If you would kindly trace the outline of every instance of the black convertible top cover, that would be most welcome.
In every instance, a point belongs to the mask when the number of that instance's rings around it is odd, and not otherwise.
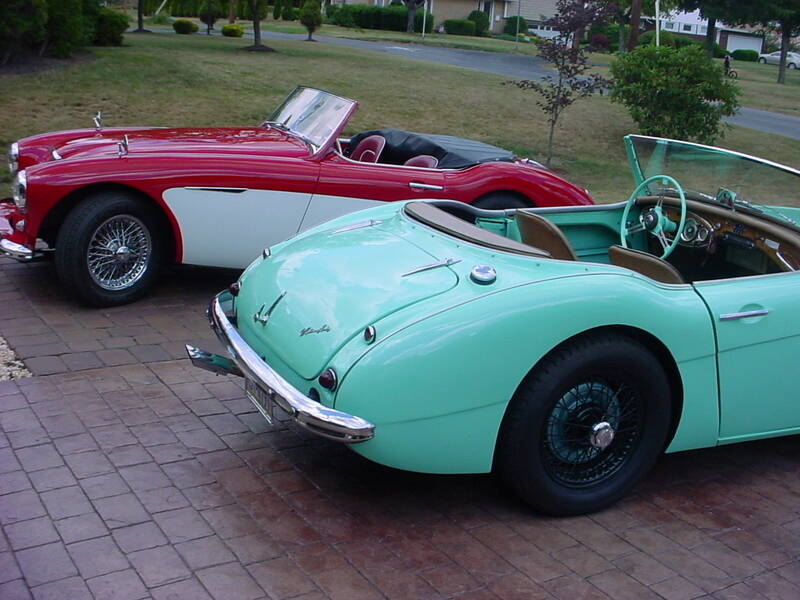
[[[451,169],[460,169],[486,162],[499,161],[511,161],[515,159],[515,155],[507,150],[477,141],[444,135],[418,133],[392,129],[384,129],[361,132],[352,138],[349,148],[354,150],[361,140],[371,135],[380,135],[385,138],[386,144],[377,162],[402,165],[408,159],[418,155],[431,155],[439,159],[438,168]]]

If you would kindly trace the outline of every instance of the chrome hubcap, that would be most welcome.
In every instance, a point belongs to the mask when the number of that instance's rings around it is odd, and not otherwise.
[[[615,432],[612,426],[607,422],[604,421],[593,425],[590,436],[590,442],[593,447],[602,450],[606,449],[610,445],[614,438]]]
[[[146,226],[138,219],[131,215],[118,215],[108,219],[97,228],[91,237],[87,251],[87,263],[89,272],[94,282],[105,290],[117,291],[129,288],[143,277],[147,269],[152,250],[152,240]]]

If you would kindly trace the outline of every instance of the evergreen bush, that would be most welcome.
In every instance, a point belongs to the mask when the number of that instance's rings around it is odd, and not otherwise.
[[[489,26],[489,16],[481,10],[474,10],[468,15],[467,19],[475,23],[475,35],[482,36],[487,30]]]
[[[241,25],[234,23],[229,23],[224,25],[221,29],[222,36],[229,37],[241,38],[244,34],[244,30]]]
[[[734,60],[750,62],[757,62],[759,57],[759,53],[755,50],[743,49],[737,49],[732,52],[731,55]]]
[[[475,22],[467,19],[448,19],[443,22],[446,34],[459,35],[474,36],[476,28],[475,26]]]
[[[97,13],[94,30],[94,36],[92,43],[97,46],[118,46],[122,45],[124,32],[126,31],[130,24],[128,15],[120,11],[108,8],[101,7]]]
[[[517,32],[517,23],[519,20],[519,35],[528,35],[528,31],[529,27],[526,19],[522,17],[513,16],[508,18],[507,19],[504,28],[503,33],[510,35],[515,36]]]
[[[177,34],[181,34],[186,35],[193,33],[198,30],[197,25],[190,20],[181,18],[174,21],[172,25],[174,30]]]

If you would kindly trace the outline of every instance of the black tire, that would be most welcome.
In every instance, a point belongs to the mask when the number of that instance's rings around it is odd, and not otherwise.
[[[509,405],[501,428],[495,465],[502,479],[534,509],[550,515],[574,515],[598,511],[618,501],[649,471],[664,449],[670,427],[671,407],[669,381],[657,359],[640,343],[619,334],[609,333],[580,338],[553,351],[523,381]],[[597,437],[606,425],[616,429],[611,441]]]
[[[734,70],[730,70],[728,74],[728,77],[735,80],[736,79],[738,79],[738,72]]]
[[[516,194],[509,192],[501,192],[492,192],[481,197],[474,201],[471,205],[477,208],[491,210],[512,209],[523,208],[530,208],[535,205],[526,199]]]
[[[153,209],[143,201],[130,194],[114,190],[96,192],[83,200],[68,213],[58,232],[55,251],[55,265],[60,280],[69,291],[91,305],[105,307],[129,303],[145,295],[156,280],[163,255],[164,235],[158,216]],[[122,247],[104,243],[106,236],[115,226],[126,227],[125,235],[117,238],[128,243]],[[112,262],[121,275],[115,279],[102,277],[101,269]],[[91,242],[94,260],[104,261],[103,266],[90,268],[89,250]],[[140,252],[123,252],[128,246]]]
[[[767,62],[768,61],[764,58],[759,58],[758,62],[761,64],[766,64]]]

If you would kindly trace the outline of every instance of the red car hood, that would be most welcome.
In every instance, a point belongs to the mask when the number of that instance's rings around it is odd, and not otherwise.
[[[267,155],[272,156],[300,157],[309,155],[309,148],[303,141],[280,130],[261,127],[247,128],[161,128],[132,130],[127,134],[128,142],[128,153],[197,153]],[[62,158],[95,157],[112,154],[116,155],[125,132],[117,130],[107,134],[100,131],[93,135],[73,139],[54,148]]]

